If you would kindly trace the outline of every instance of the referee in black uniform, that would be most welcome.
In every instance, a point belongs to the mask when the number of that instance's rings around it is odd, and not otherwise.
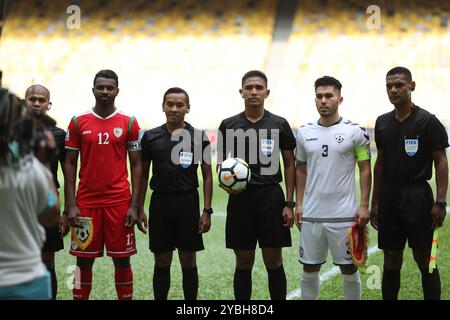
[[[55,269],[55,252],[59,251],[64,248],[63,240],[58,225],[51,227],[45,227],[46,240],[42,249],[42,259],[48,270],[51,276],[52,292],[52,299],[55,300],[57,295],[57,279]],[[48,160],[52,161],[49,163],[55,185],[59,191],[60,185],[57,178],[58,176],[58,162],[61,163],[61,167],[62,169],[65,157],[65,132],[64,130],[53,125],[48,125],[47,128],[52,134],[55,140],[57,151],[58,149],[58,157],[54,159],[47,159],[47,155],[37,151],[36,157],[45,164]],[[25,99],[28,109],[33,110],[38,110],[44,114],[49,110],[51,106],[49,89],[41,85],[32,85],[26,90]],[[39,148],[40,152],[46,148]]]
[[[249,71],[242,77],[242,87],[239,91],[245,103],[245,110],[230,118],[223,120],[219,128],[220,135],[223,139],[218,138],[218,163],[229,157],[238,157],[243,159],[249,164],[251,172],[251,179],[246,190],[238,194],[231,194],[228,201],[226,227],[226,247],[234,250],[237,263],[234,276],[234,292],[236,300],[247,300],[251,298],[252,285],[251,274],[254,262],[256,245],[258,241],[262,252],[263,258],[268,274],[269,289],[271,298],[278,300],[285,299],[287,290],[286,279],[282,259],[282,248],[291,246],[290,228],[294,220],[293,209],[295,205],[293,198],[295,179],[295,172],[294,151],[296,145],[293,133],[287,121],[283,118],[273,114],[264,109],[264,103],[270,92],[267,88],[267,78],[265,74],[259,71]],[[284,168],[287,196],[287,202],[279,184],[282,180],[279,162],[280,158],[280,149],[284,162]],[[244,133],[240,137],[238,132]],[[239,150],[244,150],[243,155]]]
[[[145,132],[142,138],[142,157],[144,178],[141,182],[140,203],[140,221],[137,226],[143,231],[146,218],[143,209],[149,174],[150,163],[152,162],[152,175],[150,187],[153,191],[149,211],[149,227],[150,249],[155,255],[155,263],[153,281],[154,296],[156,300],[166,300],[170,286],[170,270],[173,254],[173,250],[178,249],[180,263],[182,267],[184,296],[186,300],[196,300],[198,290],[198,275],[196,263],[196,252],[204,249],[202,234],[209,231],[211,224],[212,177],[211,162],[211,150],[209,141],[205,133],[192,127],[189,123],[184,121],[186,113],[190,111],[189,97],[187,92],[180,88],[171,88],[164,94],[163,107],[167,120],[165,124]],[[204,207],[200,217],[197,170],[200,162],[203,179]]]
[[[371,223],[378,231],[379,248],[384,251],[384,269],[382,283],[382,294],[384,300],[397,300],[400,287],[400,272],[403,260],[403,251],[407,240],[422,275],[422,283],[424,299],[440,300],[441,288],[439,272],[437,268],[429,275],[428,266],[434,228],[442,226],[446,213],[446,196],[448,184],[448,165],[445,149],[449,146],[446,130],[435,116],[412,103],[411,94],[415,89],[415,83],[409,70],[403,67],[396,67],[388,72],[386,78],[387,93],[390,101],[396,108],[392,111],[382,115],[376,120],[375,133],[378,155],[375,165],[374,180],[374,190],[371,209]],[[435,167],[436,187],[436,201],[434,201],[432,191],[427,181],[431,179],[433,161]]]

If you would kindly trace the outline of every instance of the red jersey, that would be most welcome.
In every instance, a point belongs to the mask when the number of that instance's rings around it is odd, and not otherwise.
[[[77,206],[85,208],[100,208],[111,207],[131,201],[130,186],[128,180],[127,161],[127,151],[140,151],[139,134],[140,129],[136,119],[117,110],[107,118],[101,118],[92,110],[88,112],[72,118],[67,131],[65,146],[68,151],[80,151],[81,162],[79,176],[79,184],[77,194]]]

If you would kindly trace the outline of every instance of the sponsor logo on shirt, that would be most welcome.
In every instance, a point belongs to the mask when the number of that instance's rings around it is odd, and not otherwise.
[[[419,140],[417,139],[406,139],[405,137],[405,151],[407,154],[407,155],[412,157],[413,156],[417,153],[419,145]]]
[[[307,142],[316,141],[318,141],[318,137],[314,137],[316,138],[310,138],[306,139]]]
[[[83,135],[87,135],[92,133],[92,131],[90,130],[85,130],[87,131],[83,131],[82,134]]]

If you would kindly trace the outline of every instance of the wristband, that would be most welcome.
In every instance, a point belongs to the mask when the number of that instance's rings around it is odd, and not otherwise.
[[[296,204],[296,202],[292,201],[286,201],[285,203],[285,207],[287,207],[293,209],[295,208]]]
[[[210,215],[212,215],[214,211],[213,210],[212,208],[204,208],[203,211],[204,212]]]

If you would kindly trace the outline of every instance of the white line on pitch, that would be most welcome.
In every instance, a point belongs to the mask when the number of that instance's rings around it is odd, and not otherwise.
[[[320,275],[320,281],[321,283],[326,281],[330,279],[340,272],[340,268],[338,266],[334,266],[334,267],[324,273],[324,274]],[[292,291],[288,294],[286,299],[288,300],[292,300],[301,296],[301,289],[299,288],[297,289]],[[378,246],[373,246],[368,249],[368,256],[369,256],[379,251]]]

